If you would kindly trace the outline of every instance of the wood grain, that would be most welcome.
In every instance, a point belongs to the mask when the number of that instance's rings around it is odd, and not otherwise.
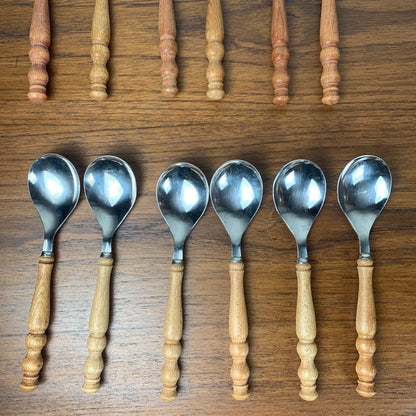
[[[226,97],[218,103],[206,99],[205,1],[175,0],[181,93],[172,101],[161,98],[157,0],[111,2],[112,29],[109,98],[98,104],[89,98],[90,34],[93,3],[82,0],[51,2],[52,43],[47,102],[35,106],[27,99],[28,35],[33,1],[2,1],[0,51],[0,248],[2,256],[0,267],[0,399],[3,415],[91,415],[284,416],[361,415],[412,416],[416,415],[416,280],[413,256],[416,250],[415,135],[416,84],[414,79],[416,19],[415,2],[336,0],[342,58],[339,63],[341,101],[335,106],[322,105],[319,27],[320,0],[286,2],[290,42],[290,105],[278,108],[271,103],[273,68],[270,43],[271,1],[223,1]],[[27,191],[27,172],[34,159],[47,152],[56,152],[69,158],[82,176],[89,162],[101,154],[115,154],[128,162],[137,177],[138,194],[135,206],[118,231],[114,246],[117,263],[111,279],[110,321],[100,391],[90,396],[82,391],[90,309],[95,290],[97,258],[101,248],[101,231],[83,194],[76,209],[56,236],[48,341],[42,352],[44,363],[36,391],[21,391],[21,365],[26,353],[27,320],[36,279],[38,255],[43,245],[43,227]],[[199,166],[209,179],[220,164],[235,157],[254,163],[264,179],[264,197],[260,209],[244,236],[245,292],[249,329],[250,398],[238,403],[231,394],[228,322],[230,287],[227,271],[230,255],[229,238],[210,204],[185,246],[186,274],[183,284],[183,331],[180,380],[177,400],[167,403],[160,399],[164,318],[167,304],[172,246],[171,237],[154,198],[157,179],[167,165],[184,160]],[[373,283],[377,319],[376,396],[366,400],[356,393],[356,336],[355,321],[358,291],[356,235],[340,210],[336,198],[336,181],[344,165],[353,158],[366,153],[379,155],[389,164],[393,177],[393,192],[371,233],[371,247],[375,265]],[[295,240],[275,212],[271,190],[274,177],[284,164],[296,158],[311,159],[323,169],[329,186],[325,204],[308,237],[317,332],[318,399],[307,404],[299,396],[296,322]]]

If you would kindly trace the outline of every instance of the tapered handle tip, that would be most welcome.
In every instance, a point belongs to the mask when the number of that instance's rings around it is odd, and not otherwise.
[[[100,378],[97,379],[99,380],[86,380],[83,385],[82,388],[84,392],[89,393],[96,393],[100,388]]]
[[[222,86],[222,82],[220,86],[215,85],[213,86],[209,85],[208,87],[207,96],[212,100],[221,100],[225,95],[225,93]]]
[[[287,95],[278,95],[274,97],[273,102],[276,105],[285,105],[289,102],[289,98],[287,94],[287,93],[287,89],[286,92],[283,94],[286,94]]]
[[[246,400],[249,396],[250,394],[248,384],[240,386],[238,385],[233,385],[233,391],[232,395],[234,399],[239,400]]]
[[[160,394],[161,399],[165,401],[172,401],[176,399],[177,395],[177,390],[176,385],[173,387],[171,387],[163,386],[162,390]]]
[[[326,105],[334,105],[338,103],[339,101],[338,89],[337,87],[335,91],[329,90],[331,91],[326,91],[324,90],[323,94],[322,103]]]
[[[300,390],[299,395],[303,400],[308,401],[313,401],[317,399],[318,395],[317,391],[316,390],[316,386],[306,386],[302,385]]]
[[[162,91],[163,96],[170,98],[175,97],[178,93],[178,88],[176,87],[165,87],[167,88],[163,88]]]
[[[358,384],[356,390],[359,395],[366,398],[370,398],[374,396],[376,394],[374,390],[374,382],[366,382],[358,380]]]
[[[34,376],[26,375],[24,373],[23,378],[20,384],[21,389],[25,391],[31,391],[35,390],[38,386],[39,385],[38,376]]]
[[[96,101],[104,101],[107,99],[108,95],[106,91],[106,87],[105,85],[101,86],[94,86],[93,84],[92,89],[90,92],[90,97]]]
[[[37,103],[45,102],[47,99],[46,88],[41,89],[43,90],[38,89],[34,90],[31,89],[27,95],[30,101]]]

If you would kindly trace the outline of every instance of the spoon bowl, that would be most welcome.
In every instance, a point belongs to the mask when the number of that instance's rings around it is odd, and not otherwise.
[[[340,175],[338,182],[337,189],[338,201],[340,206],[356,233],[358,237],[360,245],[360,258],[370,258],[370,252],[369,237],[370,231],[375,221],[382,211],[386,204],[390,195],[392,182],[391,173],[388,166],[383,160],[376,156],[368,155],[364,155],[354,159],[347,164]]]
[[[322,171],[315,163],[303,159],[299,159],[288,163],[282,168],[275,178],[273,186],[273,198],[276,210],[294,236],[297,243],[298,255],[298,263],[307,263],[307,256],[306,240],[313,223],[318,215],[323,205],[326,194],[326,182],[325,177]]]
[[[181,263],[183,259],[183,246],[186,239],[203,214],[207,206],[209,197],[209,187],[206,178],[199,168],[189,163],[182,162],[171,165],[163,171],[159,178],[156,189],[156,195],[159,209],[168,226],[174,240],[174,246],[173,263]]]
[[[78,175],[71,162],[58,154],[48,153],[35,160],[29,170],[28,177],[28,187],[31,198],[38,212],[44,227],[44,240],[42,252],[39,258],[38,275],[36,286],[30,310],[28,323],[29,333],[26,338],[28,352],[23,362],[23,378],[20,385],[23,390],[30,391],[37,388],[39,373],[43,366],[43,360],[41,352],[47,340],[45,332],[49,324],[50,306],[50,282],[54,262],[53,249],[53,243],[56,233],[74,209],[78,201],[80,192],[80,183]]]
[[[44,254],[53,252],[53,241],[56,233],[69,216],[75,207],[78,201],[80,193],[80,181],[76,169],[70,161],[62,156],[57,154],[50,153],[42,156],[35,160],[29,170],[28,179],[28,187],[31,198],[38,212],[44,227],[44,241],[43,250]]]
[[[87,167],[84,178],[84,187],[87,200],[102,229],[103,235],[103,243],[102,250],[103,256],[112,252],[111,243],[115,232],[124,220],[132,208],[135,202],[137,193],[135,176],[133,172],[128,164],[120,158],[113,156],[105,155],[97,158]]]
[[[263,193],[263,185],[261,177],[259,173],[255,167],[249,163],[241,160],[231,160],[220,166],[214,174],[211,183],[210,189],[213,207],[230,237],[232,245],[232,261],[237,262],[241,261],[241,239],[248,226],[260,207]]]

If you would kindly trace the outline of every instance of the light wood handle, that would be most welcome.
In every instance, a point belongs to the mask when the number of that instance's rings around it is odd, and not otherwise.
[[[249,352],[249,346],[246,340],[248,335],[248,323],[245,299],[244,290],[244,265],[242,262],[236,263],[231,262],[229,265],[229,271],[231,283],[229,319],[229,333],[231,340],[230,351],[233,361],[231,369],[231,376],[233,383],[233,397],[238,400],[246,400],[249,396],[249,391],[248,380],[250,372],[246,359]]]
[[[176,55],[178,51],[176,40],[176,26],[173,3],[173,0],[159,0],[159,33],[160,41],[159,48],[162,61],[161,69],[162,87],[162,94],[167,97],[173,97],[177,95],[178,91],[177,84],[178,68],[176,62]]]
[[[310,264],[298,264],[296,266],[296,270],[298,285],[296,316],[296,333],[299,340],[297,347],[297,351],[301,361],[298,371],[298,375],[300,380],[301,388],[299,395],[303,399],[307,401],[314,401],[318,396],[316,389],[316,381],[318,376],[318,372],[314,363],[314,359],[317,353],[317,347],[315,343],[316,331],[316,324],[311,287],[311,268]]]
[[[177,396],[177,384],[180,374],[178,362],[182,349],[180,341],[182,337],[183,329],[182,300],[182,285],[184,265],[172,264],[170,270],[170,288],[164,326],[164,331],[165,343],[163,349],[163,354],[165,361],[161,376],[163,385],[160,397],[166,401],[173,401]]]
[[[284,0],[273,0],[272,11],[271,39],[273,51],[272,54],[272,60],[274,65],[273,82],[275,96],[272,102],[277,105],[283,105],[289,102],[288,89],[290,78],[287,67],[289,59],[289,55],[288,44],[289,38],[287,20]]]
[[[21,388],[26,391],[35,390],[38,386],[38,379],[40,371],[43,366],[43,360],[41,352],[46,343],[47,339],[45,332],[49,324],[50,312],[50,285],[51,277],[54,261],[54,257],[48,257],[40,256],[39,258],[37,282],[30,309],[28,323],[29,332],[26,338],[26,344],[28,351],[23,363],[23,378],[20,384]]]
[[[44,102],[47,98],[46,89],[49,79],[46,67],[50,59],[49,49],[50,43],[50,22],[48,0],[35,0],[33,9],[32,20],[30,30],[30,41],[31,47],[29,53],[29,57],[32,65],[28,73],[29,87],[28,98],[33,102]]]
[[[359,280],[359,286],[356,321],[356,328],[358,336],[356,342],[356,347],[359,354],[359,358],[356,365],[356,370],[358,378],[357,393],[364,397],[371,397],[375,395],[374,386],[374,380],[376,373],[376,368],[373,361],[373,356],[376,349],[374,338],[376,331],[376,316],[372,282],[373,270],[373,261],[370,259],[357,259],[357,265]]]
[[[208,59],[208,65],[206,75],[208,82],[208,87],[207,96],[213,100],[219,100],[223,98],[225,94],[223,89],[224,69],[222,64],[222,60],[224,56],[224,47],[223,43],[224,37],[224,30],[221,6],[221,0],[208,0],[206,20],[206,38],[207,44],[206,51],[206,55]]]
[[[97,101],[104,101],[107,97],[107,83],[109,79],[109,74],[106,65],[110,55],[110,51],[108,46],[110,42],[110,21],[108,0],[96,0],[95,5],[92,23],[91,35],[92,45],[90,54],[93,62],[92,68],[90,72],[90,78],[91,86],[90,97]]]
[[[320,31],[320,37],[321,51],[320,58],[323,69],[321,79],[321,83],[323,90],[323,95],[322,102],[327,105],[332,105],[338,103],[339,99],[338,90],[338,85],[340,81],[340,75],[337,66],[340,56],[338,45],[339,40],[337,14],[335,0],[322,0]]]
[[[93,393],[99,390],[100,386],[100,380],[104,365],[102,353],[106,345],[106,333],[108,328],[109,322],[110,294],[110,282],[113,265],[113,259],[100,257],[98,264],[98,275],[95,293],[89,321],[89,328],[90,334],[87,341],[87,345],[89,352],[88,358],[85,363],[85,376],[84,383],[82,387],[86,393]]]

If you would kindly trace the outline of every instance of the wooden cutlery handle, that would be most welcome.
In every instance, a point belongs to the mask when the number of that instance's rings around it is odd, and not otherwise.
[[[39,258],[37,282],[30,309],[28,322],[29,332],[26,338],[26,344],[28,351],[23,363],[23,378],[20,386],[23,390],[28,391],[36,389],[38,385],[38,381],[39,373],[43,366],[43,360],[41,352],[46,343],[47,339],[45,332],[49,324],[50,310],[50,285],[51,277],[54,261],[53,257],[40,256]]]
[[[301,398],[307,401],[314,401],[318,396],[316,389],[316,381],[318,376],[318,372],[314,363],[314,359],[317,353],[317,347],[315,343],[316,331],[316,324],[311,287],[311,268],[310,264],[298,264],[296,266],[296,270],[298,285],[296,316],[296,331],[299,341],[297,347],[297,351],[301,361],[298,371],[298,375],[301,383],[301,389],[299,394]]]
[[[166,401],[173,401],[177,396],[177,384],[180,374],[178,362],[182,349],[180,341],[182,337],[183,329],[182,300],[182,285],[184,265],[172,264],[170,270],[170,289],[164,325],[164,331],[165,343],[163,349],[163,353],[165,361],[161,376],[163,385],[160,397]]]
[[[231,340],[230,351],[233,361],[231,369],[231,376],[233,383],[233,397],[238,400],[244,400],[248,398],[249,392],[248,380],[250,372],[246,359],[249,351],[249,346],[246,340],[248,335],[248,323],[245,299],[244,290],[244,262],[235,263],[231,262],[229,265],[229,271],[231,283],[229,319],[229,332]]]
[[[273,0],[272,11],[271,39],[273,51],[272,58],[274,66],[273,83],[275,96],[272,102],[277,105],[283,105],[289,102],[288,89],[290,78],[287,67],[289,59],[289,55],[288,44],[289,38],[286,13],[284,0]]]
[[[178,51],[176,40],[176,26],[173,3],[173,0],[159,0],[159,33],[160,41],[159,48],[162,61],[161,69],[162,87],[162,94],[167,97],[173,97],[177,95],[178,91],[177,84],[178,68],[176,64],[176,55]]]
[[[339,40],[337,14],[335,0],[322,0],[320,31],[320,37],[321,51],[320,58],[323,69],[321,80],[321,84],[323,88],[323,96],[322,101],[324,104],[331,105],[338,103],[339,99],[338,90],[338,85],[340,81],[340,77],[337,67],[340,56],[338,45]]]
[[[376,331],[376,316],[372,282],[373,270],[373,261],[370,259],[357,259],[357,266],[359,277],[359,287],[356,320],[356,328],[358,336],[356,342],[356,347],[359,354],[359,358],[356,365],[356,370],[358,377],[357,393],[364,397],[371,397],[375,395],[374,386],[374,380],[376,373],[376,368],[373,361],[373,356],[376,349],[374,338]]]
[[[91,86],[90,97],[97,101],[103,101],[108,97],[107,92],[107,83],[109,79],[109,74],[106,65],[110,55],[110,51],[108,46],[110,42],[110,21],[108,0],[95,0],[95,5],[92,23],[91,35],[92,45],[90,54],[93,62],[92,68],[90,72],[90,78]]]
[[[85,377],[82,389],[87,393],[93,393],[99,390],[100,386],[100,380],[104,365],[102,353],[106,345],[106,333],[108,329],[109,321],[110,295],[110,282],[113,265],[113,259],[100,257],[98,264],[98,275],[95,293],[89,321],[89,328],[90,334],[87,341],[87,345],[89,352],[88,358],[85,363]]]
[[[44,102],[47,98],[46,89],[49,79],[46,67],[50,59],[49,49],[50,43],[50,22],[48,0],[35,0],[33,9],[32,20],[30,30],[30,41],[31,47],[29,52],[29,56],[32,66],[28,73],[29,87],[28,98],[33,102]]]
[[[208,59],[208,65],[206,75],[208,82],[208,87],[207,96],[213,100],[219,100],[223,98],[225,94],[223,89],[224,69],[222,64],[222,60],[224,56],[224,47],[223,43],[224,37],[224,30],[221,6],[221,0],[208,0],[206,20],[206,38],[207,44],[206,51],[206,55]]]

